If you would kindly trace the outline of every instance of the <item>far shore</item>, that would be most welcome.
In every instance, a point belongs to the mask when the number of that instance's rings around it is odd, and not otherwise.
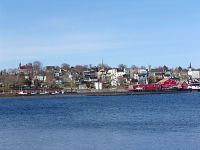
[[[103,90],[83,90],[72,92],[65,92],[64,94],[58,93],[60,94],[37,94],[33,95],[29,94],[25,95],[20,95],[16,93],[0,93],[0,98],[23,97],[39,97],[56,96],[60,96],[58,97],[67,96],[121,96],[138,95],[144,95],[161,94],[170,94],[187,93],[194,92],[198,92],[200,91],[190,90],[183,90],[179,91],[177,90],[159,91],[131,91],[124,89],[114,89],[116,90],[110,89],[107,89]]]
[[[75,95],[80,96],[87,95],[87,93],[92,93],[90,94],[97,93],[123,93],[121,92],[125,93],[129,91],[126,89],[107,89],[99,90],[91,89],[87,89],[85,90],[71,91],[66,92],[63,94],[43,94],[45,95],[40,94],[30,95],[32,94],[22,95],[18,94],[15,92],[8,92],[0,93],[0,98],[3,97],[26,97],[41,96],[66,96]]]

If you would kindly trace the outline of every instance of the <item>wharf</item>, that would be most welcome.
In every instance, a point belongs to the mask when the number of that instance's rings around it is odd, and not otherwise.
[[[54,94],[56,95],[49,94],[39,95],[41,94],[29,95],[31,94],[25,95],[21,95],[14,93],[8,93],[0,94],[0,97],[25,97],[44,96],[123,96],[146,95],[163,94],[172,94],[187,93],[200,92],[199,90],[192,90],[189,89],[185,90],[176,90],[156,91],[84,91],[70,92],[66,92],[63,94]]]
[[[134,91],[118,92],[81,92],[77,93],[77,95],[84,96],[124,96],[139,95],[145,95],[160,94],[172,94],[185,93],[189,93],[194,91],[188,90],[180,90],[182,91],[174,90],[170,90],[168,91]]]

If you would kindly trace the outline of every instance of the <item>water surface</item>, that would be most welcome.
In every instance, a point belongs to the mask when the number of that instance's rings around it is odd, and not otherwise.
[[[200,93],[187,93],[183,94],[149,95],[144,96],[92,97],[65,96],[63,97],[29,97],[7,98],[0,98],[0,149],[5,150],[92,150],[170,150],[196,150],[200,149]]]

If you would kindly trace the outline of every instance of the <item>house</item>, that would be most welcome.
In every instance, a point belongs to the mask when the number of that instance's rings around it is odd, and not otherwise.
[[[147,82],[148,76],[148,70],[144,69],[140,68],[142,69],[139,68],[139,70],[138,68],[136,72],[134,72],[133,77],[133,79],[137,80],[139,84],[148,84],[148,80]]]
[[[149,72],[149,76],[157,77],[158,78],[162,78],[160,79],[164,78],[165,74],[164,69],[163,68],[160,68],[156,69],[151,69]]]
[[[148,70],[146,69],[138,69],[137,79],[139,84],[148,84],[148,80],[147,82],[148,76]]]
[[[21,64],[20,62],[18,69],[19,73],[24,73],[26,75],[32,74],[33,69],[32,64],[21,65]]]
[[[105,69],[103,68],[101,69],[99,69],[97,73],[97,78],[100,80],[105,80],[106,78],[107,73]]]
[[[83,71],[83,81],[88,82],[97,82],[98,80],[96,71],[92,69],[88,69],[87,71]]]
[[[85,85],[87,84],[80,84],[78,88],[80,90],[84,90],[89,88]]]
[[[46,76],[40,75],[36,75],[35,77],[34,75],[34,80],[36,80],[36,79],[42,82],[46,82],[47,78]]]
[[[102,83],[100,82],[95,82],[94,86],[96,90],[102,90]]]
[[[54,71],[56,68],[56,66],[46,66],[46,71]]]
[[[125,78],[124,77],[126,74],[125,70],[122,70],[118,68],[111,68],[113,69],[109,69],[107,73],[107,79],[108,77],[111,85],[112,86],[117,86],[122,84],[123,81],[124,83]]]
[[[190,80],[200,79],[200,70],[194,69],[192,67],[190,62],[190,65],[188,69],[189,69],[188,72],[188,76]]]

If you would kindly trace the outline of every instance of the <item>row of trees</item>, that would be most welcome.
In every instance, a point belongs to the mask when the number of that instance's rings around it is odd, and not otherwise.
[[[66,63],[62,63],[64,64],[61,64],[61,66],[56,66],[59,68],[66,69],[64,70],[69,70],[73,68],[74,69],[78,71],[76,72],[82,72],[82,71],[92,67],[95,68],[102,68],[106,69],[113,68],[106,64],[99,64],[96,66],[92,66],[91,64],[89,65],[82,65],[70,66],[70,65]],[[28,63],[26,64],[32,66],[33,70],[34,73],[38,74],[45,70],[45,66],[44,68],[43,65],[40,61],[35,61],[32,63]],[[182,71],[186,71],[187,69],[188,68],[183,68],[180,66],[174,68],[170,68],[165,65],[164,66],[160,66],[155,68],[156,69],[162,68],[165,71],[177,71],[181,72]],[[9,74],[14,74],[18,72],[18,69],[16,68],[14,68],[9,69],[6,70],[6,69],[0,71],[0,74],[6,73]],[[148,69],[152,67],[150,66],[147,67],[143,66],[139,66],[141,67],[134,65],[133,65],[129,68],[136,69],[140,68],[143,69]],[[120,64],[116,67],[122,70],[129,67],[126,66],[128,65],[123,64]]]

